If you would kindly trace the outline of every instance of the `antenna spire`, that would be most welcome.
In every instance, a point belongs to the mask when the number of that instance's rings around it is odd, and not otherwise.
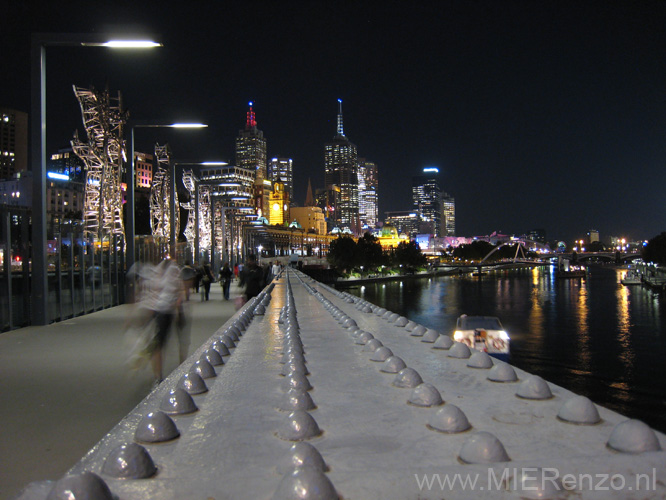
[[[342,104],[342,100],[338,99],[339,106],[339,110],[337,118],[337,134],[344,137],[343,125]]]
[[[257,124],[255,114],[252,107],[254,102],[250,101],[249,104],[249,111],[247,112],[246,129],[247,130],[258,127],[257,126]]]

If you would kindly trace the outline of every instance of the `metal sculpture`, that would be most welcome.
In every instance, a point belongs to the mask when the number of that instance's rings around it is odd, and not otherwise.
[[[81,108],[83,121],[88,142],[80,141],[77,130],[71,143],[73,150],[83,161],[86,169],[83,218],[85,235],[101,241],[112,235],[121,235],[124,242],[124,229],[122,208],[123,202],[120,180],[122,164],[125,154],[125,143],[123,137],[123,128],[127,120],[127,112],[123,111],[121,94],[116,98],[110,98],[108,90],[99,91],[72,86]]]
[[[155,156],[157,163],[153,178],[151,187],[150,206],[150,221],[152,236],[159,237],[169,238],[172,221],[170,219],[170,196],[172,183],[176,180],[171,178],[170,170],[171,155],[168,144],[162,146],[155,144]],[[175,233],[178,234],[179,230],[179,210],[175,210]],[[174,194],[175,206],[178,207],[178,197],[177,190]]]
[[[189,193],[189,201],[180,205],[188,211],[188,217],[185,229],[184,234],[190,247],[194,248],[197,228],[196,225],[196,206],[195,199],[198,189],[199,203],[198,201],[199,217],[199,244],[201,249],[210,249],[211,241],[211,186],[206,184],[199,184],[199,180],[191,169],[184,171],[182,179],[185,187]]]

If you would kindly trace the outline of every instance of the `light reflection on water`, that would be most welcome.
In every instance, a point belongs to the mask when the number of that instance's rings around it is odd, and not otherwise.
[[[517,366],[629,416],[641,419],[662,431],[666,431],[666,394],[663,364],[666,359],[666,333],[662,328],[666,312],[666,299],[640,286],[625,287],[619,283],[623,270],[593,266],[587,279],[555,279],[551,268],[528,269],[494,272],[482,277],[460,276],[365,285],[362,295],[365,299],[447,334],[451,333],[460,314],[499,316],[512,338],[511,362]],[[360,296],[361,291],[357,288],[349,291]]]

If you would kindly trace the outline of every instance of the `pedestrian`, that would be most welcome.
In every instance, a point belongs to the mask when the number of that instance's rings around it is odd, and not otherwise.
[[[159,265],[154,285],[152,289],[154,300],[153,304],[155,315],[155,334],[149,347],[154,378],[154,386],[156,386],[163,380],[162,373],[164,349],[172,324],[181,310],[184,295],[183,290],[183,282],[180,278],[180,269],[172,260],[165,260]]]
[[[225,300],[229,300],[229,295],[232,273],[228,263],[224,262],[223,266],[220,271],[219,275],[219,279],[222,287],[223,292],[223,296]]]
[[[235,279],[238,279],[239,277],[239,266],[237,263],[234,267],[234,273]]]
[[[201,284],[203,288],[203,295],[202,299],[206,301],[210,300],[209,299],[210,289],[211,284],[214,280],[209,264],[204,264],[202,268]]]
[[[245,265],[240,273],[240,279],[239,286],[245,286],[245,299],[248,301],[259,294],[265,286],[265,280],[264,269],[257,264],[256,257],[253,253],[248,256],[247,264]]]
[[[281,270],[281,268],[279,263],[280,262],[276,260],[272,267],[272,274],[275,279],[279,274]]]

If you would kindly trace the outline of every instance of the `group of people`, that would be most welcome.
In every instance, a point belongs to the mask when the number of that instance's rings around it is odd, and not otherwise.
[[[179,343],[179,358],[181,364],[187,357],[190,341],[190,323],[185,312],[184,303],[189,300],[190,291],[193,287],[198,294],[201,288],[202,300],[209,301],[211,284],[216,280],[209,264],[182,267],[172,260],[166,259],[156,266],[150,264],[136,265],[130,272],[134,288],[135,301],[133,314],[129,318],[125,328],[131,333],[130,363],[135,367],[140,367],[146,359],[150,361],[156,386],[162,381],[162,376],[164,351],[171,329],[175,330]],[[242,303],[258,295],[271,280],[280,273],[282,266],[276,261],[273,265],[260,266],[254,254],[248,256],[246,263],[238,271],[239,287],[243,288]],[[230,300],[230,286],[235,274],[231,269],[228,262],[224,262],[218,276],[225,300]]]

